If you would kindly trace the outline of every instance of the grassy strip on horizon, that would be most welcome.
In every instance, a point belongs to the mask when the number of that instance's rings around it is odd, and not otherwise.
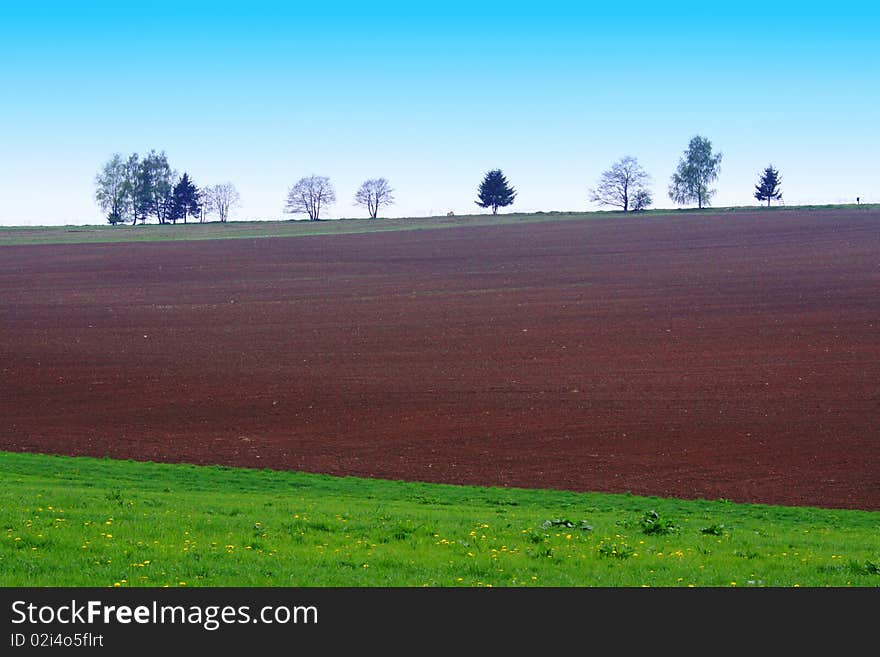
[[[362,218],[348,218],[317,221],[298,220],[278,221],[242,221],[175,224],[148,224],[111,226],[105,225],[24,226],[0,226],[0,246],[16,245],[143,242],[265,238],[272,237],[296,237],[410,230],[426,230],[470,226],[487,226],[558,221],[583,220],[614,217],[639,217],[647,219],[668,216],[729,214],[733,213],[813,211],[852,209],[863,211],[880,210],[880,204],[860,205],[782,206],[746,206],[719,208],[658,209],[627,213],[612,210],[585,212],[568,212],[504,213],[497,215],[476,214],[472,215],[374,219]]]
[[[724,500],[682,500],[629,495],[428,484],[289,472],[0,452],[0,587],[85,586],[110,587],[140,586],[381,587],[641,587],[880,587],[880,512],[737,504]]]

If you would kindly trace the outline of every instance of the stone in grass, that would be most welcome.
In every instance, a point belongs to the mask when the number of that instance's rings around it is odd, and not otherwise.
[[[587,523],[587,521],[583,520],[577,523],[567,519],[554,519],[552,520],[547,520],[542,523],[541,527],[546,529],[553,527],[563,527],[571,529],[578,529],[582,531],[592,531],[593,527]]]

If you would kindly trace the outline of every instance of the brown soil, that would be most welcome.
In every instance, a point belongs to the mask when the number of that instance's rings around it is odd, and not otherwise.
[[[838,508],[880,510],[880,213],[854,210],[634,217],[342,236],[184,242],[0,247],[0,449],[284,469],[421,481],[611,492]]]

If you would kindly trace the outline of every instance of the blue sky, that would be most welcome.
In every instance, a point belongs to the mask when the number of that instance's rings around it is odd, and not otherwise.
[[[313,173],[330,177],[339,198],[326,217],[365,216],[352,199],[363,179],[384,176],[392,183],[397,201],[383,216],[486,212],[474,204],[477,186],[486,170],[500,167],[519,192],[511,211],[592,210],[588,192],[603,170],[625,155],[635,156],[651,175],[655,207],[676,207],[667,197],[668,181],[691,136],[706,136],[723,157],[714,206],[751,205],[759,173],[771,162],[781,171],[786,204],[880,202],[880,9],[870,2],[805,3],[744,1],[715,7],[712,3],[452,2],[426,6],[420,3],[286,2],[0,2],[0,225],[104,223],[93,197],[95,172],[114,154],[165,150],[173,169],[190,174],[198,186],[233,181],[243,199],[234,219],[281,219],[287,189],[299,178]]]

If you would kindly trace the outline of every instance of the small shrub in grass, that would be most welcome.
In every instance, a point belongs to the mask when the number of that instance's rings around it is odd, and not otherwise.
[[[652,510],[645,513],[640,521],[640,525],[643,533],[651,535],[669,534],[678,530],[678,528],[671,520],[665,519],[661,519],[656,511]]]
[[[635,549],[623,542],[618,543],[606,542],[601,542],[597,548],[599,556],[605,558],[611,558],[623,560],[627,559],[635,555]]]
[[[405,540],[415,531],[413,527],[407,524],[403,523],[397,523],[392,530],[391,535],[394,540],[401,541]]]
[[[757,558],[759,555],[759,553],[754,551],[748,550],[734,550],[733,554],[737,557],[749,560]]]
[[[709,526],[701,528],[701,533],[706,535],[719,536],[723,535],[725,532],[725,526],[722,524],[713,524]]]
[[[850,563],[850,570],[859,575],[880,575],[880,563],[875,563],[867,559],[864,563],[859,563],[854,561]]]
[[[546,536],[545,534],[541,534],[535,531],[532,531],[527,534],[527,540],[533,543],[537,544],[541,543],[545,540]]]
[[[553,558],[553,551],[552,547],[545,547],[535,550],[527,550],[528,555],[533,558]]]

